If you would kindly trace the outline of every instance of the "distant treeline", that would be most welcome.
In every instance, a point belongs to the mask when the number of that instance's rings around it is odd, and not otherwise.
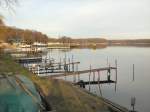
[[[5,25],[1,19],[0,20],[0,41],[9,43],[18,42],[24,42],[28,44],[32,44],[34,42],[40,42],[47,43],[48,41],[48,36],[44,34],[41,33],[41,32],[30,30],[24,30],[13,27],[5,26]]]
[[[66,45],[70,45],[72,47],[100,47],[115,46],[150,46],[150,39],[133,39],[117,40],[109,40],[102,38],[93,38],[77,39],[73,39],[69,37],[64,36],[58,39],[54,39],[54,38],[49,39],[49,42],[55,43],[58,42]]]
[[[123,46],[150,46],[150,39],[128,39],[124,40],[108,40],[108,45],[115,46],[115,45],[120,46],[118,45]]]
[[[73,39],[69,37],[64,36],[58,39],[54,39],[50,38],[49,41],[53,42],[51,41],[55,42],[54,41],[56,42],[65,43],[103,43],[107,42],[107,40],[103,38],[92,38],[78,39]]]
[[[107,45],[107,40],[103,38],[92,38],[78,39],[73,39],[69,37],[64,36],[58,39],[50,38],[49,41],[51,43],[60,43],[66,46],[69,46],[73,48],[73,47],[76,48],[84,48],[99,47],[106,47],[107,46],[106,43]],[[54,45],[52,46],[58,46],[58,44]]]
[[[1,41],[11,43],[17,41],[15,42],[21,41],[19,42],[24,42],[28,44],[32,44],[34,42],[41,42],[46,43],[48,41],[48,37],[44,34],[43,34],[40,32],[28,30],[24,30],[11,27],[1,26],[0,27],[0,39]]]

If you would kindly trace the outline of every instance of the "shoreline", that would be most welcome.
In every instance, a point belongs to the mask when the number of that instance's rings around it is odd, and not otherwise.
[[[74,112],[79,111],[84,112],[83,111],[92,110],[88,112],[94,112],[92,111],[98,112],[95,110],[108,110],[111,112],[115,112],[115,109],[111,106],[106,104],[100,97],[93,95],[87,91],[80,88],[71,84],[71,83],[57,79],[43,78],[41,78],[31,73],[26,69],[22,67],[17,63],[9,56],[5,54],[4,53],[3,57],[1,53],[0,63],[2,66],[0,67],[0,71],[3,72],[11,72],[14,74],[19,74],[24,75],[27,77],[40,88],[41,91],[49,105],[52,106],[52,109],[57,110],[59,111],[57,112]],[[127,110],[125,111],[121,111],[124,112],[130,112]],[[3,67],[7,65],[7,69]],[[63,105],[61,104],[67,105],[63,107],[61,105]],[[86,107],[88,106],[83,106],[85,104],[90,106]],[[68,106],[69,104],[70,106],[69,108]],[[96,103],[94,103],[94,102],[98,102]],[[82,98],[83,97],[85,98]],[[75,111],[72,111],[73,110]]]

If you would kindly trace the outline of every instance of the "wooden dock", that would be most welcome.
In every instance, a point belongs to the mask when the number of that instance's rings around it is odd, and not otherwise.
[[[101,80],[97,81],[85,81],[81,80],[76,83],[73,84],[78,85],[82,88],[85,88],[86,85],[90,85],[88,86],[92,85],[96,85],[99,84],[97,85],[103,84],[110,83],[108,84],[112,83],[116,83],[116,81],[110,80],[105,80],[99,81]]]
[[[51,49],[70,49],[70,47],[69,46],[63,47],[59,46],[61,47],[55,47],[51,46],[50,48],[50,46],[46,48]]]
[[[42,62],[42,57],[28,57],[30,58],[26,57],[28,58],[20,58],[16,59],[17,62],[22,63],[33,63]]]
[[[39,50],[41,51],[30,50],[28,51],[7,51],[8,53],[13,54],[23,54],[24,53],[29,54],[33,54],[46,52],[47,51],[43,51]]]
[[[68,76],[80,74],[84,74],[92,72],[96,72],[105,71],[110,71],[114,69],[118,69],[115,67],[103,67],[105,68],[100,68],[92,69],[84,70],[72,72],[65,72],[55,75],[51,75],[47,77],[59,77]]]
[[[58,62],[60,63],[49,63],[51,64],[45,66],[49,67],[52,67],[63,66],[67,65],[65,66],[71,65],[80,64],[80,62],[72,62],[68,63],[64,64],[66,63],[62,63]]]
[[[102,84],[111,83],[115,83],[115,81],[111,80],[104,80],[100,81],[92,81],[88,82],[90,81],[78,82],[74,84],[79,85],[81,84],[79,83],[84,83],[84,85],[87,85],[92,84],[90,85],[98,84]]]

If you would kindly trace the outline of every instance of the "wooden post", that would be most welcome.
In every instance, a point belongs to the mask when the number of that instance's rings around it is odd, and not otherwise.
[[[78,72],[78,64],[76,64],[76,72],[78,76],[78,83],[80,80],[80,74]]]
[[[66,51],[65,52],[65,63],[67,59]]]
[[[47,77],[48,72],[47,67],[45,65],[46,75]]]
[[[60,65],[61,63],[61,57],[60,59]]]
[[[61,71],[61,57],[60,60],[59,68]]]
[[[74,58],[72,54],[72,70],[74,73],[74,66],[73,59],[74,61],[73,57]]]
[[[108,57],[107,59],[107,65],[109,68],[110,64],[108,62]],[[109,71],[108,69],[107,74],[107,78],[108,80]]]
[[[91,70],[92,68],[90,64],[90,68],[89,79],[89,92],[91,88],[90,82]]]
[[[100,83],[100,71],[98,71],[98,83],[99,91],[102,98],[102,93]]]
[[[66,81],[66,54],[65,52],[64,64],[65,77],[64,77]]]
[[[134,81],[135,77],[134,78],[135,72],[135,67],[133,63],[133,77],[132,81]]]
[[[117,60],[115,60],[116,71],[115,84],[115,93],[117,89],[117,81],[118,75],[117,77],[118,72],[117,74],[118,70]]]
[[[65,72],[65,57],[63,60],[64,65],[63,66]]]
[[[65,71],[66,73],[67,67],[66,62],[67,60],[66,51],[65,53],[65,57],[64,61]],[[66,80],[66,75],[65,78]]]
[[[69,73],[70,71],[70,57],[68,60],[69,68]]]
[[[74,63],[72,63],[72,70],[74,73]]]
[[[40,68],[38,64],[38,75],[39,77]]]
[[[132,112],[135,112],[135,107],[136,99],[137,98],[133,97],[132,96],[131,101]]]
[[[95,81],[95,72],[93,72],[93,81]]]
[[[64,63],[65,73],[65,81],[66,79],[66,65],[67,67],[66,62],[66,51],[65,53],[65,63],[64,61],[65,65]]]
[[[107,72],[107,80],[110,81],[111,77],[111,70],[110,65],[109,63],[109,68]]]

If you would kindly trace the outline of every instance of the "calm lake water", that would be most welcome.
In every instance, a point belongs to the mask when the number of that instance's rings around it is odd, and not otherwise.
[[[111,66],[115,66],[115,59],[117,59],[118,63],[118,77],[117,90],[115,93],[115,85],[113,84],[105,84],[101,86],[102,92],[103,97],[104,97],[131,110],[131,97],[135,97],[136,99],[135,109],[139,112],[150,112],[150,48],[134,47],[107,47],[109,48],[93,50],[91,49],[75,49],[67,52],[63,52],[59,50],[57,50],[49,51],[48,56],[52,57],[59,61],[60,59],[65,57],[70,58],[71,58],[73,54],[74,58],[74,61],[80,61],[79,69],[81,70],[85,69],[89,69],[90,64],[93,68],[107,67],[107,63],[109,62]],[[98,87],[98,85],[92,85],[91,90],[94,94],[100,95]],[[135,79],[136,80],[132,81],[133,73],[133,64],[135,64]],[[101,75],[101,80],[106,78],[107,74],[106,72],[102,72]],[[88,75],[82,75],[81,74],[80,79],[87,80],[88,80]],[[115,72],[112,71],[112,79],[115,79]],[[73,81],[73,77],[67,77],[67,80],[72,81]]]

